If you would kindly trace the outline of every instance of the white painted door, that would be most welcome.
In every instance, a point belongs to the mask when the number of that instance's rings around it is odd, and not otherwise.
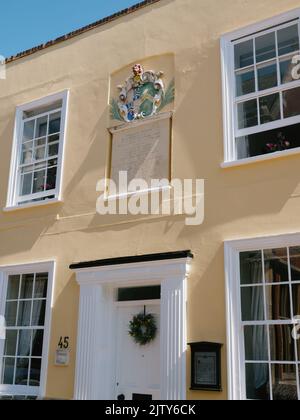
[[[117,360],[116,367],[116,399],[123,399],[127,400],[140,399],[145,400],[149,399],[156,400],[160,400],[160,305],[155,305],[151,304],[146,306],[146,312],[155,315],[158,329],[157,335],[154,341],[144,346],[141,346],[135,343],[133,338],[129,334],[129,324],[133,317],[138,314],[144,312],[144,306],[141,305],[118,307],[117,322],[117,343],[116,356]]]

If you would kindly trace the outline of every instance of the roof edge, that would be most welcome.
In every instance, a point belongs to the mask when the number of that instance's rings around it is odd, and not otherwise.
[[[185,251],[180,251],[164,253],[131,256],[125,257],[120,257],[94,261],[75,263],[68,267],[72,270],[78,270],[83,269],[100,267],[109,266],[130,264],[146,262],[150,262],[159,261],[189,258],[193,259],[194,257],[190,249]]]
[[[156,3],[160,2],[162,0],[145,0],[132,6],[115,13],[76,30],[61,36],[55,39],[31,48],[27,50],[18,53],[12,56],[5,59],[5,63],[8,64],[34,54],[50,47],[66,41],[87,32],[99,27],[103,26],[120,18]]]

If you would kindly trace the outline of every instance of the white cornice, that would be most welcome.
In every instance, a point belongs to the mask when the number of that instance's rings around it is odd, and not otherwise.
[[[189,268],[192,258],[186,258],[169,260],[134,263],[106,266],[86,268],[74,270],[76,274],[76,279],[79,285],[96,284],[112,283],[117,282],[117,283],[138,281],[142,279],[149,282],[155,283],[163,281],[163,279],[168,278],[171,276],[177,277],[184,276],[188,276],[189,272]]]

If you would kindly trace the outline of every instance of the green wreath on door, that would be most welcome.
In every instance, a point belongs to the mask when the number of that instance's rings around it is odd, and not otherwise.
[[[129,334],[134,340],[138,345],[144,346],[150,343],[155,340],[157,333],[157,328],[155,316],[151,314],[146,314],[146,310],[145,312],[134,316],[132,320],[129,325]]]

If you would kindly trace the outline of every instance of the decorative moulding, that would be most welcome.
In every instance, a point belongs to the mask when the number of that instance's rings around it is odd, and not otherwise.
[[[128,130],[129,128],[133,128],[152,123],[158,121],[166,119],[172,119],[172,118],[174,114],[175,113],[173,111],[165,112],[149,117],[146,119],[139,120],[133,121],[130,125],[127,123],[123,124],[113,127],[109,128],[109,130],[111,134],[115,134],[115,133]]]
[[[166,89],[163,79],[164,73],[161,71],[156,72],[152,70],[145,71],[141,64],[135,64],[132,69],[132,74],[128,77],[123,85],[118,86],[119,91],[120,91],[118,99],[112,98],[110,106],[111,119],[122,122],[129,123],[151,117],[158,114],[161,111],[168,105],[174,102],[175,92],[175,84],[173,79]]]

